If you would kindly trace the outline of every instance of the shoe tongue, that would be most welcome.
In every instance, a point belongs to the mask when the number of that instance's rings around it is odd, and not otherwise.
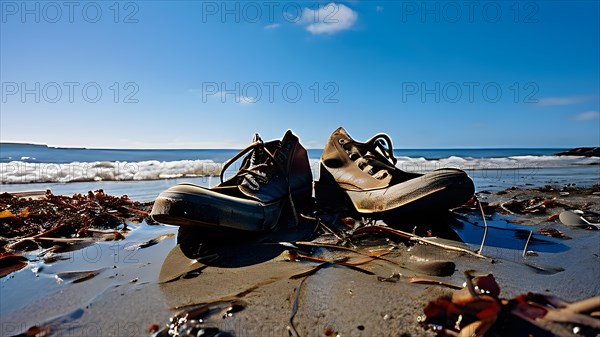
[[[250,165],[251,166],[255,166],[259,164],[264,163],[265,160],[264,155],[265,157],[264,151],[262,146],[261,146],[254,148],[254,149],[251,154]],[[262,139],[258,133],[255,133],[255,134],[252,141],[253,143],[258,142],[263,143]]]

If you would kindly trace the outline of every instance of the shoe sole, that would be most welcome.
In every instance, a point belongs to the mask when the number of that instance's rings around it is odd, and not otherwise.
[[[315,186],[317,203],[325,207],[339,207],[343,205],[363,214],[413,213],[434,210],[447,210],[462,205],[474,195],[474,185],[472,181],[464,171],[456,169],[440,169],[384,189],[366,190],[347,190],[342,188],[336,183],[332,183],[333,177],[326,178]]]
[[[285,207],[290,202],[287,197],[267,204],[252,200],[237,198],[222,194],[209,189],[193,185],[183,186],[178,184],[179,190],[173,191],[168,190],[159,194],[154,203],[151,215],[155,221],[166,224],[182,226],[191,226],[208,229],[223,228],[255,232],[260,232],[272,229],[277,225]],[[309,189],[302,191],[295,191],[292,195],[296,208],[304,203],[305,199],[311,199],[311,191]]]

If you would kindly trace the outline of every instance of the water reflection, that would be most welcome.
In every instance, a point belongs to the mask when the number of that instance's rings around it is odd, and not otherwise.
[[[491,247],[508,249],[522,251],[524,248],[531,231],[534,231],[528,245],[528,249],[540,252],[549,252],[553,253],[566,251],[570,248],[557,239],[536,234],[537,228],[530,226],[525,226],[511,223],[504,219],[494,215],[491,219],[487,220],[488,226],[488,232],[485,243],[485,247]],[[461,225],[452,225],[462,240],[466,243],[480,246],[484,231],[482,220],[475,217],[470,217],[458,220]]]
[[[183,254],[190,259],[195,259],[207,265],[229,268],[242,267],[267,261],[281,254],[286,249],[278,242],[291,242],[309,239],[316,227],[316,222],[311,220],[301,220],[298,225],[288,223],[280,224],[274,231],[265,233],[258,233],[244,232],[220,228],[213,230],[191,227],[179,227],[177,241]]]

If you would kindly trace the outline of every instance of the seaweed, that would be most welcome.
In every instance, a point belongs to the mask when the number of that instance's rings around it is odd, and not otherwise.
[[[49,189],[46,192],[35,197],[22,197],[18,193],[12,194],[6,193],[0,194],[0,234],[3,244],[0,249],[6,249],[6,245],[25,239],[30,239],[34,241],[39,237],[52,238],[73,238],[92,237],[96,234],[114,234],[116,232],[104,233],[96,229],[103,229],[115,230],[122,226],[122,231],[127,231],[127,222],[152,222],[148,212],[152,208],[152,203],[143,203],[131,200],[125,195],[118,197],[105,194],[103,190],[98,190],[84,194],[76,194],[71,197],[54,195]]]
[[[58,251],[61,246],[64,251],[71,247],[90,244],[96,241],[122,240],[128,229],[127,223],[152,222],[148,212],[152,208],[152,203],[143,203],[131,200],[125,195],[118,197],[105,194],[103,190],[98,190],[84,194],[76,194],[72,196],[58,196],[48,190],[44,192],[4,193],[0,194],[0,252],[2,263],[0,278],[25,266],[28,259],[17,253],[37,250],[41,248],[48,248]]]
[[[424,309],[424,316],[419,316],[418,321],[428,330],[433,331],[439,336],[566,336],[582,335],[587,336],[596,336],[600,331],[600,320],[595,315],[600,306],[600,295],[573,303],[569,303],[551,295],[530,293],[518,296],[509,300],[499,298],[500,288],[491,274],[480,276],[474,276],[472,271],[465,271],[466,286],[449,297],[441,297],[429,303]]]

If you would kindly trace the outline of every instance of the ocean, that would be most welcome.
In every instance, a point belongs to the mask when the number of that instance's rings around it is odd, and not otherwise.
[[[211,187],[217,184],[222,164],[237,153],[238,149],[159,149],[155,150],[137,149],[107,149],[61,148],[40,145],[13,143],[0,143],[0,192],[43,190],[50,189],[57,194],[83,193],[100,188],[111,194],[127,194],[133,199],[145,201],[151,200],[161,191],[174,184],[185,181]],[[455,167],[465,170],[474,180],[478,191],[486,190],[493,191],[513,186],[533,186],[573,184],[587,186],[600,182],[600,158],[572,157],[556,156],[555,154],[568,149],[558,148],[507,148],[503,149],[395,149],[398,160],[397,166],[406,171],[424,173],[441,167]],[[318,180],[318,162],[322,149],[308,149],[314,177]],[[233,164],[225,175],[233,174],[237,168]]]

